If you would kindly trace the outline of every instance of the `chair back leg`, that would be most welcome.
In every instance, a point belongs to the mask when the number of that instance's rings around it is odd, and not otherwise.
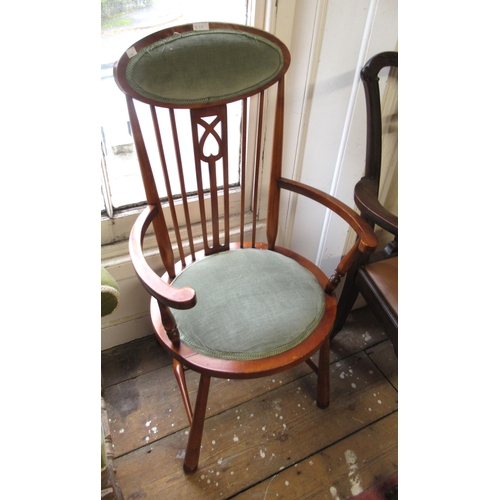
[[[173,367],[175,376],[180,390],[182,399],[185,407],[188,419],[190,425],[192,425],[193,418],[193,414],[188,393],[186,381],[185,377],[184,368],[178,360],[174,359],[173,362]]]
[[[198,466],[202,438],[209,391],[211,377],[205,374],[201,374],[193,418],[189,435],[184,464],[184,470],[187,472],[193,472],[197,470]]]

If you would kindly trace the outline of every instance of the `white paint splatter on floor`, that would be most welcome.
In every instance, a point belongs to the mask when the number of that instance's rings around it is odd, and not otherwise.
[[[337,489],[333,486],[331,486],[330,489],[330,493],[333,499],[336,500],[340,500],[340,499],[337,494]]]
[[[357,472],[358,471],[357,458],[356,454],[351,450],[345,450],[345,456],[346,462],[349,468],[348,474],[351,485],[351,492],[353,496],[358,494],[362,492],[361,481]]]

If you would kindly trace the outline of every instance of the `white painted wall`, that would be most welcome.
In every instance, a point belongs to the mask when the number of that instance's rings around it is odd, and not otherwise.
[[[294,167],[291,173],[295,178],[328,192],[353,207],[353,187],[363,173],[366,138],[364,93],[359,80],[359,71],[366,61],[378,52],[397,49],[397,0],[359,0],[353,3],[340,0],[321,1],[315,2],[297,2],[295,24],[300,24],[309,12],[302,13],[297,10],[310,11],[314,3],[325,18],[316,21],[324,24],[312,34],[317,38],[310,43],[319,46],[317,68],[310,66],[316,73],[309,78],[312,89],[308,89],[309,96],[303,106],[307,111],[302,118],[300,142],[303,150],[293,159]],[[320,207],[307,200],[299,199],[296,207],[288,207],[289,212],[296,210],[296,215],[289,218],[284,236],[293,248],[316,262],[328,275],[332,274],[343,252],[348,227]],[[291,50],[295,63],[293,70],[300,72],[302,67],[306,67],[307,50],[301,37],[293,38]],[[286,151],[293,151],[293,138],[287,134]]]
[[[359,82],[359,70],[370,57],[381,51],[395,50],[397,46],[397,0],[358,0],[351,2],[344,0],[278,0],[277,11],[268,17],[268,29],[272,31],[290,47],[292,63],[286,78],[286,110],[284,175],[312,185],[332,194],[352,207],[353,186],[363,173],[365,146],[365,110],[363,90]],[[347,235],[347,227],[330,218],[324,209],[306,200],[299,200],[293,195],[281,199],[282,223],[279,240],[317,263],[327,275],[332,274],[343,252]],[[122,293],[121,305],[113,314],[102,319],[101,348],[105,349],[152,333],[149,318],[149,299],[136,277],[128,258],[126,243],[103,248],[102,255],[103,263],[118,282]],[[153,268],[161,270],[159,259],[153,256],[150,261]],[[266,3],[271,11],[276,4],[274,0]]]

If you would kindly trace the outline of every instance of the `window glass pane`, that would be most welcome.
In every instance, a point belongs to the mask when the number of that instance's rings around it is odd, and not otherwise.
[[[101,0],[101,132],[105,155],[105,163],[113,207],[118,208],[143,202],[145,198],[132,140],[124,96],[115,84],[113,77],[113,64],[128,47],[141,38],[166,27],[189,23],[214,20],[242,24],[246,24],[247,8],[247,0]],[[239,182],[239,162],[233,160],[230,164],[234,166],[231,175],[231,182],[235,184]],[[240,122],[240,108],[229,109],[229,120]],[[230,157],[239,158],[239,144],[232,144],[230,148]],[[126,6],[134,10],[125,11]],[[183,141],[191,140],[190,136]]]

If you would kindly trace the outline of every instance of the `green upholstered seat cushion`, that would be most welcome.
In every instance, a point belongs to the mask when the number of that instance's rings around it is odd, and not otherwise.
[[[241,31],[225,29],[216,29],[205,31],[191,31],[168,37],[140,50],[131,59],[127,67],[126,76],[129,85],[144,97],[168,104],[185,104],[204,103],[235,98],[245,94],[270,81],[279,73],[283,66],[283,58],[281,49],[267,39]]]
[[[110,314],[115,310],[119,303],[119,299],[120,295],[118,284],[108,271],[105,268],[101,267],[101,317]]]
[[[175,287],[192,286],[197,292],[197,303],[194,308],[187,310],[172,310],[178,325],[182,342],[199,353],[225,359],[259,359],[283,352],[297,345],[311,333],[321,320],[325,307],[324,293],[313,274],[293,260],[274,251],[255,249],[240,249],[210,256],[194,263],[177,276],[172,283]]]

